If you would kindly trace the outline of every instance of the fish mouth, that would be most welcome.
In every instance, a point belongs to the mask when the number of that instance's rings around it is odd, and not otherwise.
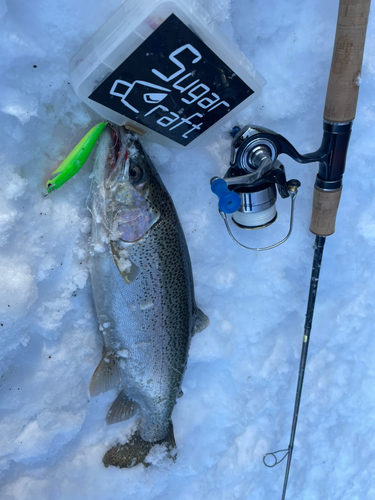
[[[112,144],[110,154],[108,158],[107,170],[105,178],[108,187],[114,182],[119,181],[118,176],[124,177],[127,164],[127,160],[129,155],[128,150],[126,146],[126,132],[124,127],[120,127],[110,124],[110,131],[112,139]]]
[[[104,182],[105,192],[106,217],[112,240],[119,239],[125,242],[134,243],[146,235],[160,217],[159,213],[153,206],[148,199],[147,175],[144,173],[145,165],[143,157],[138,156],[136,141],[124,127],[111,127],[113,144],[112,151],[113,163],[110,167]],[[134,177],[139,172],[139,178]]]
[[[113,150],[116,161],[116,164],[121,152],[122,141],[123,143],[121,136],[121,128],[117,126],[111,124],[110,126],[112,139],[113,141]]]

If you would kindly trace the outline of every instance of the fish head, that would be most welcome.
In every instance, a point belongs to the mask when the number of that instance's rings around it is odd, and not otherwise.
[[[160,218],[160,214],[149,199],[150,173],[147,160],[139,144],[135,139],[133,134],[129,133],[122,127],[114,128],[111,133],[112,141],[108,141],[111,145],[104,165],[93,173],[99,188],[98,191],[101,195],[102,200],[102,221],[109,235],[110,240],[120,240],[130,243],[136,242],[143,238]]]

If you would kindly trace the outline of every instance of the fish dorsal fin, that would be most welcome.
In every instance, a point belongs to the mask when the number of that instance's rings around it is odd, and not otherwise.
[[[115,355],[110,351],[106,351],[103,356],[96,369],[91,379],[89,387],[89,395],[92,397],[108,391],[114,388],[120,383],[121,379],[121,373]]]
[[[111,241],[110,243],[113,259],[125,283],[129,285],[135,281],[140,272],[140,268],[128,258],[126,249],[121,247],[119,243],[115,241]]]
[[[116,399],[113,403],[108,412],[106,418],[106,424],[109,425],[117,423],[122,421],[127,420],[134,416],[137,411],[139,407],[138,403],[129,398],[122,390]]]
[[[209,324],[209,318],[199,309],[198,308],[196,318],[193,331],[193,335],[198,332],[200,332],[206,328]]]

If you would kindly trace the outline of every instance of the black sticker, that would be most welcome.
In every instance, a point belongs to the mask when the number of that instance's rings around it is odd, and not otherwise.
[[[89,98],[165,136],[182,145],[186,146],[255,92],[245,83],[175,15],[171,14],[128,58],[93,91]]]

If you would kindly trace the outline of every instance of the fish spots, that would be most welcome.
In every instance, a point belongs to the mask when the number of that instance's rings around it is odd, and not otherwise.
[[[111,333],[107,335],[105,343],[114,353],[121,372],[121,388],[127,390],[132,397],[140,403],[140,434],[142,438],[153,442],[166,437],[170,426],[171,416],[181,384],[187,361],[189,346],[196,315],[191,265],[185,239],[172,201],[155,169],[142,153],[141,147],[129,139],[126,144],[133,167],[137,162],[144,171],[142,186],[138,183],[139,192],[147,201],[148,213],[143,212],[143,205],[134,207],[139,210],[130,217],[128,207],[120,207],[121,192],[112,207],[117,208],[110,213],[112,199],[106,199],[106,213],[103,221],[97,222],[96,215],[101,210],[95,210],[99,204],[100,193],[97,194],[97,204],[93,211],[93,243],[103,244],[102,236],[108,237],[104,250],[111,253],[111,259],[101,255],[93,255],[97,262],[104,262],[95,279],[97,287],[109,275],[113,281],[105,286],[106,299],[102,290],[94,291],[100,322],[111,321]],[[115,221],[117,233],[126,229],[126,224],[137,218],[150,227],[147,233],[134,242],[128,243],[113,238],[110,231]],[[130,202],[125,191],[122,198],[125,205]],[[139,201],[134,195],[132,200]]]

